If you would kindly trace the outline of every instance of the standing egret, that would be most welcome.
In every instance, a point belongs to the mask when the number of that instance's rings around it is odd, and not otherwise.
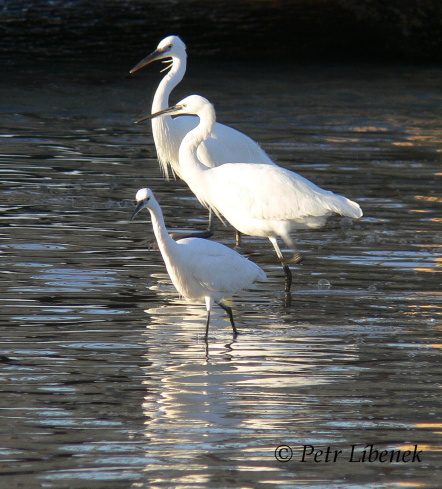
[[[137,206],[131,218],[132,220],[141,209],[146,208],[150,211],[153,229],[170,278],[181,296],[190,301],[196,302],[205,301],[207,312],[205,338],[207,338],[211,311],[214,302],[227,312],[235,335],[238,333],[235,325],[231,308],[223,303],[221,299],[230,297],[245,288],[250,286],[256,280],[262,281],[266,280],[266,274],[260,267],[239,254],[235,251],[217,242],[198,238],[186,238],[176,241],[168,234],[161,209],[151,190],[147,188],[141,188],[136,195]]]
[[[201,163],[209,167],[214,167],[225,163],[242,162],[274,164],[272,160],[256,142],[244,134],[228,126],[216,122],[210,134],[198,149],[198,157]],[[185,43],[177,36],[168,36],[159,43],[157,49],[137,64],[129,73],[133,73],[143,67],[157,60],[171,59],[171,63],[166,69],[170,69],[160,83],[155,93],[151,110],[152,114],[169,107],[169,97],[171,92],[180,82],[184,76],[186,70],[187,56]],[[176,118],[168,117],[152,120],[152,131],[159,161],[162,169],[167,177],[169,173],[168,168],[169,164],[173,172],[183,179],[178,154],[181,143],[186,134],[196,127],[198,121],[193,116]]]
[[[243,234],[266,237],[270,240],[283,266],[286,278],[285,291],[290,291],[292,279],[291,271],[285,261],[277,242],[277,237],[281,237],[289,248],[294,248],[290,233],[294,229],[318,228],[324,225],[328,217],[334,213],[355,218],[362,217],[362,210],[358,204],[344,197],[322,189],[298,174],[276,165],[268,165],[244,163],[224,164],[218,167],[209,168],[201,163],[197,154],[198,147],[210,134],[216,118],[214,108],[209,101],[199,95],[191,95],[172,107],[160,111],[141,120],[167,115],[193,114],[198,116],[200,120],[198,126],[186,135],[179,149],[180,170],[189,186],[203,205],[211,208]]]
[[[199,161],[208,167],[214,167],[226,163],[236,162],[270,164],[275,164],[266,153],[254,140],[242,133],[228,126],[216,122],[210,134],[198,148],[197,152]],[[129,73],[133,73],[143,67],[157,60],[170,60],[171,64],[164,70],[170,69],[161,81],[155,93],[151,110],[152,114],[169,107],[169,97],[171,92],[183,78],[186,70],[187,56],[185,43],[177,36],[168,36],[158,44],[157,49],[137,64]],[[193,116],[176,118],[166,117],[152,120],[152,132],[160,165],[165,175],[169,177],[169,165],[174,173],[186,181],[181,170],[178,154],[181,143],[186,134],[196,127],[198,121]],[[210,213],[209,230],[213,227]],[[237,233],[237,242],[239,245],[239,237]]]

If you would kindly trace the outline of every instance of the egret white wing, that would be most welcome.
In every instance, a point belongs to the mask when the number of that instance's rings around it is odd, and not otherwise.
[[[213,292],[227,293],[231,295],[240,290],[249,286],[256,280],[265,280],[266,276],[263,270],[257,265],[233,250],[217,242],[196,238],[186,238],[178,241],[178,244],[186,244],[189,253],[186,262],[193,277],[204,289]]]
[[[216,175],[211,178],[217,183],[206,190],[210,193],[210,202],[220,214],[234,213],[244,209],[251,218],[263,219],[288,220],[313,216],[322,216],[329,211],[352,217],[360,217],[362,212],[358,204],[344,197],[322,189],[300,175],[278,166],[237,164],[233,165],[226,164],[215,169]]]

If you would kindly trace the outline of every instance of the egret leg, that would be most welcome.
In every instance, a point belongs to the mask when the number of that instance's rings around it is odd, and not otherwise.
[[[221,302],[218,302],[218,305],[225,311],[226,311],[229,317],[233,330],[234,334],[237,335],[238,333],[234,321],[232,309],[228,306]]]
[[[236,230],[236,245],[237,247],[241,246],[241,238],[242,236],[240,231]]]
[[[214,232],[214,224],[213,213],[211,209],[209,207],[209,216],[208,225],[206,230],[207,236],[205,237],[209,237],[213,236]]]
[[[284,234],[286,235],[281,236],[288,247],[293,250],[293,256],[290,262],[295,264],[301,262],[303,258],[301,253],[297,250],[295,244],[291,238],[289,234]]]
[[[277,241],[276,237],[269,237],[269,239],[274,247],[275,250],[282,264],[285,275],[285,291],[288,292],[290,291],[292,283],[292,274],[290,269],[287,264],[286,264],[282,253],[277,242]]]
[[[208,310],[207,313],[207,319],[206,324],[205,337],[204,337],[207,341],[209,328],[210,316],[210,310]]]
[[[283,267],[285,275],[285,292],[290,292],[292,283],[292,274],[290,269],[287,264],[283,264]]]

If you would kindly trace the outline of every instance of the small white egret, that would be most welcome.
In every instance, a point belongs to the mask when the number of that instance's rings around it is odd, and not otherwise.
[[[197,150],[199,161],[209,167],[213,167],[232,162],[271,164],[275,164],[266,153],[254,140],[242,133],[228,126],[219,123],[215,123],[210,135],[200,145]],[[180,83],[186,71],[187,58],[186,47],[183,41],[177,36],[172,35],[167,37],[160,42],[155,50],[131,69],[130,74],[157,60],[170,60],[171,64],[165,68],[168,72],[161,81],[154,96],[151,112],[152,114],[169,107],[169,97],[172,90]],[[196,127],[198,120],[194,117],[188,116],[179,118],[165,117],[152,120],[152,131],[160,166],[167,178],[169,174],[169,164],[173,173],[186,181],[181,171],[178,154],[181,143],[186,134]],[[212,229],[212,221],[210,213],[209,229]],[[237,233],[237,245],[241,239]]]
[[[295,247],[289,233],[296,229],[318,228],[324,225],[328,217],[334,213],[354,218],[362,217],[362,210],[358,204],[344,197],[322,189],[298,174],[276,165],[269,165],[242,163],[226,164],[213,168],[208,168],[199,161],[197,151],[199,144],[209,136],[215,121],[215,111],[209,101],[199,95],[190,95],[174,106],[146,117],[142,120],[167,115],[194,114],[200,118],[198,126],[186,135],[179,149],[180,170],[189,186],[203,205],[212,208],[218,215],[222,216],[240,232],[248,235],[268,237],[272,244],[283,266],[286,278],[285,290],[290,291],[292,277],[291,272],[285,261],[277,242],[277,237],[281,237],[289,248]]]
[[[235,325],[231,308],[223,303],[221,299],[230,297],[245,288],[250,286],[254,281],[266,281],[266,274],[260,267],[235,251],[217,242],[199,238],[186,238],[176,241],[168,234],[161,209],[151,190],[147,188],[141,188],[136,195],[137,206],[131,218],[132,220],[141,209],[146,208],[150,211],[153,229],[170,278],[181,296],[192,302],[205,302],[207,311],[205,338],[207,338],[211,311],[214,302],[227,312],[235,335],[238,333]]]

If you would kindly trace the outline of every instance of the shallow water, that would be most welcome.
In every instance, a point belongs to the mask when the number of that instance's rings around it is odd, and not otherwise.
[[[149,127],[131,123],[149,110],[150,100],[160,76],[154,66],[129,78],[125,73],[138,59],[123,67],[64,64],[4,69],[0,82],[3,99],[0,125],[2,208],[0,244],[1,262],[1,474],[1,487],[85,488],[226,487],[256,488],[333,487],[359,488],[438,487],[441,464],[441,249],[441,70],[428,68],[349,66],[258,67],[195,62],[173,99],[199,92],[216,103],[218,118],[254,136],[280,164],[360,203],[365,216],[357,221],[335,217],[323,230],[298,233],[295,240],[305,259],[293,267],[294,282],[290,304],[284,296],[282,273],[268,241],[246,237],[240,250],[262,265],[270,279],[232,300],[240,335],[234,340],[223,311],[215,310],[208,345],[203,340],[205,308],[182,302],[171,285],[155,245],[147,211],[130,224],[135,191],[142,186],[151,186],[162,204],[168,228],[205,227],[207,216],[181,181],[164,181],[157,164]],[[381,450],[422,450],[420,459],[396,462],[362,460],[363,449],[370,444]],[[214,239],[233,247],[233,230],[218,223]],[[343,451],[334,461],[316,452],[301,462],[304,445],[320,450]],[[353,444],[357,461],[349,461]]]

